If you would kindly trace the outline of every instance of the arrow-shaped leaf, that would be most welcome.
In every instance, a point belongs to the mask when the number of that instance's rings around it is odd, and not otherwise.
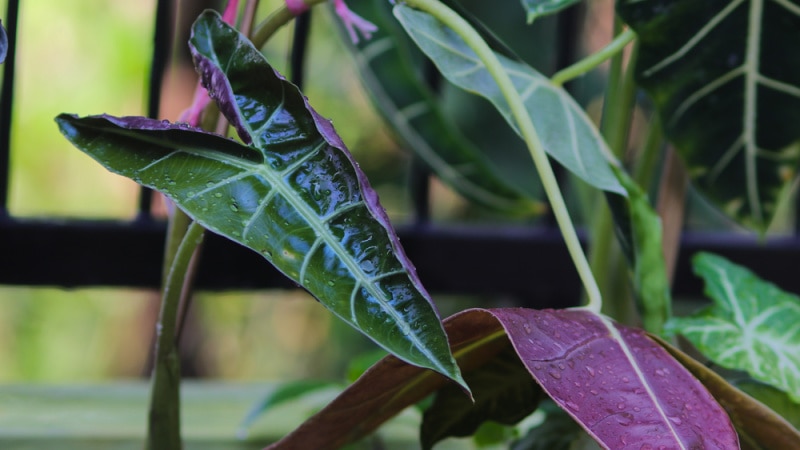
[[[211,11],[197,20],[193,39],[197,63],[208,89],[247,145],[184,126],[141,118],[88,117],[60,116],[56,119],[67,139],[109,169],[164,193],[191,217],[210,230],[257,251],[291,279],[299,283],[338,316],[405,361],[435,370],[463,384],[435,309],[402,248],[375,193],[328,121],[317,115],[297,88],[276,73],[252,45]]]
[[[479,373],[511,343],[518,357],[533,379],[603,447],[617,449],[666,448],[687,449],[691,448],[720,449],[739,448],[736,434],[725,412],[696,378],[642,331],[619,325],[585,310],[532,310],[513,308],[509,309],[477,309],[465,311],[445,320],[445,326],[453,344],[453,351],[465,373]],[[334,448],[364,436],[388,418],[442,386],[441,380],[400,363],[390,356],[381,361],[314,417],[270,448]],[[508,403],[507,418],[515,411],[530,411],[531,404]],[[476,391],[486,388],[502,396],[507,393],[493,385],[478,384],[473,387],[477,398],[483,396]],[[518,383],[517,376],[508,380],[498,379],[495,384],[505,382]],[[481,403],[482,407],[492,404],[485,399]]]
[[[547,153],[584,181],[600,189],[626,196],[626,191],[620,184],[610,168],[610,153],[603,139],[579,105],[563,89],[555,87],[549,80],[531,67],[498,54],[498,58],[510,77],[525,105]],[[395,15],[411,37],[435,64],[443,75],[456,86],[486,98],[500,111],[512,128],[520,133],[507,103],[486,67],[478,57],[456,33],[428,14],[411,8],[401,3],[394,7]]]
[[[637,79],[654,100],[664,121],[666,134],[675,144],[698,187],[730,216],[750,226],[764,230],[773,217],[781,190],[792,183],[800,160],[800,72],[795,44],[800,38],[800,8],[796,1],[740,0],[705,1],[679,0],[664,2],[624,0],[617,2],[619,15],[637,32],[641,44],[637,64]]]
[[[488,208],[516,215],[531,215],[542,211],[544,206],[529,193],[522,193],[512,178],[497,169],[496,152],[486,155],[463,135],[452,120],[445,115],[440,104],[422,78],[420,60],[425,59],[391,14],[391,5],[384,0],[371,0],[353,3],[352,10],[379,27],[370,39],[349,45],[359,70],[359,74],[378,111],[406,144],[440,179],[466,198]],[[534,170],[530,158],[520,160]],[[340,24],[342,35],[346,35],[345,26]]]
[[[800,402],[800,297],[782,291],[774,285],[760,279],[750,271],[715,255],[700,253],[694,259],[694,269],[706,281],[706,293],[715,303],[690,317],[674,318],[667,324],[668,330],[682,334],[694,344],[703,354],[724,367],[746,371],[755,379],[768,383],[784,391],[796,402]]]

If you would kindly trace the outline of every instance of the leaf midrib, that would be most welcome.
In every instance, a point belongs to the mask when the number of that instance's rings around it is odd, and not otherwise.
[[[317,239],[321,239],[334,250],[356,280],[355,290],[361,285],[380,302],[384,310],[392,317],[403,333],[413,344],[442,374],[450,372],[441,362],[424,344],[413,331],[407,322],[391,304],[386,296],[351,258],[342,256],[349,255],[332,233],[318,215],[310,209],[308,205],[283,183],[283,178],[299,166],[306,158],[310,158],[324,145],[329,145],[322,136],[317,136],[318,141],[314,150],[282,171],[276,174],[271,171],[264,165],[255,165],[239,160],[243,165],[245,170],[249,169],[263,176],[272,186],[300,215],[315,233]],[[216,65],[219,70],[226,74],[226,84],[232,94],[233,90],[227,78],[227,71],[224,70],[215,50],[212,57],[208,55],[202,55]],[[264,128],[270,123],[276,112],[283,107],[286,92],[284,83],[281,79],[282,94],[281,104],[277,106],[268,120],[259,128]],[[240,121],[251,137],[255,135],[250,123],[246,120]],[[241,46],[253,46],[249,43],[237,37],[237,50],[232,51],[231,55],[235,54]],[[236,102],[232,102],[240,119],[245,118]],[[359,323],[354,315],[351,319],[355,324]],[[266,153],[266,149],[258,148],[262,153]],[[312,256],[308,253],[303,260]],[[206,48],[214,49],[213,44]],[[416,295],[420,295],[419,291],[415,289]],[[298,282],[304,283],[302,277]],[[351,294],[351,311],[353,298]],[[328,220],[336,215],[329,216]],[[362,197],[361,203],[365,203]],[[208,35],[209,41],[212,36]]]

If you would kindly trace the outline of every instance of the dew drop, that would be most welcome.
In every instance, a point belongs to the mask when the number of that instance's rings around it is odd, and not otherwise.
[[[594,395],[598,395],[599,393],[599,392],[593,389],[589,391],[591,392],[590,393]]]
[[[336,284],[334,280],[328,280],[327,282],[328,286],[332,287]]]
[[[214,193],[214,195],[216,198],[220,198],[222,197],[222,193],[216,192],[218,193]]]
[[[621,380],[625,383],[627,383],[631,380],[627,377],[622,377]]]
[[[621,413],[617,415],[616,419],[620,426],[628,426],[632,424],[633,422],[633,415],[629,413]]]
[[[272,257],[272,252],[269,250],[265,249],[260,252],[264,255],[264,256],[271,259]]]
[[[682,420],[678,417],[676,416],[674,417],[669,417],[669,420],[675,424],[677,425],[681,425],[682,424]]]
[[[232,202],[229,206],[230,210],[233,212],[238,212],[239,210],[239,208],[236,202]]]
[[[586,366],[586,369],[590,375],[590,376],[594,377],[596,374],[595,375],[595,370],[590,366]]]
[[[665,371],[661,369],[657,369],[655,372],[655,375],[660,376],[665,376]]]
[[[208,181],[206,184],[207,187],[209,188],[213,187],[215,183],[211,181]]]
[[[193,191],[189,191],[189,193],[188,191],[186,195],[188,199],[189,198],[190,198],[195,196],[195,192]]]
[[[621,410],[625,409],[625,405],[626,406],[624,402],[621,402],[617,404],[617,409]]]
[[[531,334],[532,331],[529,324],[526,322],[527,323],[523,323],[523,326],[524,330],[527,334]]]
[[[561,374],[559,372],[553,371],[548,372],[548,374],[555,379],[557,379],[557,380],[561,378]]]
[[[566,401],[565,404],[566,406],[574,411],[579,411],[580,409],[579,405],[578,405],[575,403],[570,401]]]

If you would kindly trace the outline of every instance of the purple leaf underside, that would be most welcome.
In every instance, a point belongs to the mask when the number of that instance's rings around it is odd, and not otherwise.
[[[444,321],[454,354],[465,375],[480,370],[510,342],[520,359],[532,376],[551,397],[606,449],[738,449],[738,438],[728,416],[700,382],[643,331],[622,326],[584,310],[534,310],[514,309],[473,309],[456,314]],[[325,408],[269,449],[334,448],[363,437],[393,415],[443,386],[443,381],[434,374],[410,367],[388,356],[367,372]],[[480,396],[477,386],[472,386],[476,398]],[[336,446],[325,446],[324,442],[335,442]]]

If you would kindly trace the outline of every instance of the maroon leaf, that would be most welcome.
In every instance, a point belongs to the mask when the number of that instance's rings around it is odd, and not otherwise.
[[[567,412],[605,448],[622,449],[738,449],[737,435],[726,413],[697,379],[641,330],[625,327],[585,310],[539,310],[515,309],[476,309],[463,312],[445,320],[445,328],[453,345],[453,352],[464,373],[468,374],[492,360],[510,341],[519,357],[533,377],[561,408]],[[409,366],[392,357],[387,357],[367,372],[328,406],[270,449],[335,448],[363,437],[396,413],[445,385],[444,379],[430,371]],[[474,396],[479,397],[480,386],[473,386]]]

